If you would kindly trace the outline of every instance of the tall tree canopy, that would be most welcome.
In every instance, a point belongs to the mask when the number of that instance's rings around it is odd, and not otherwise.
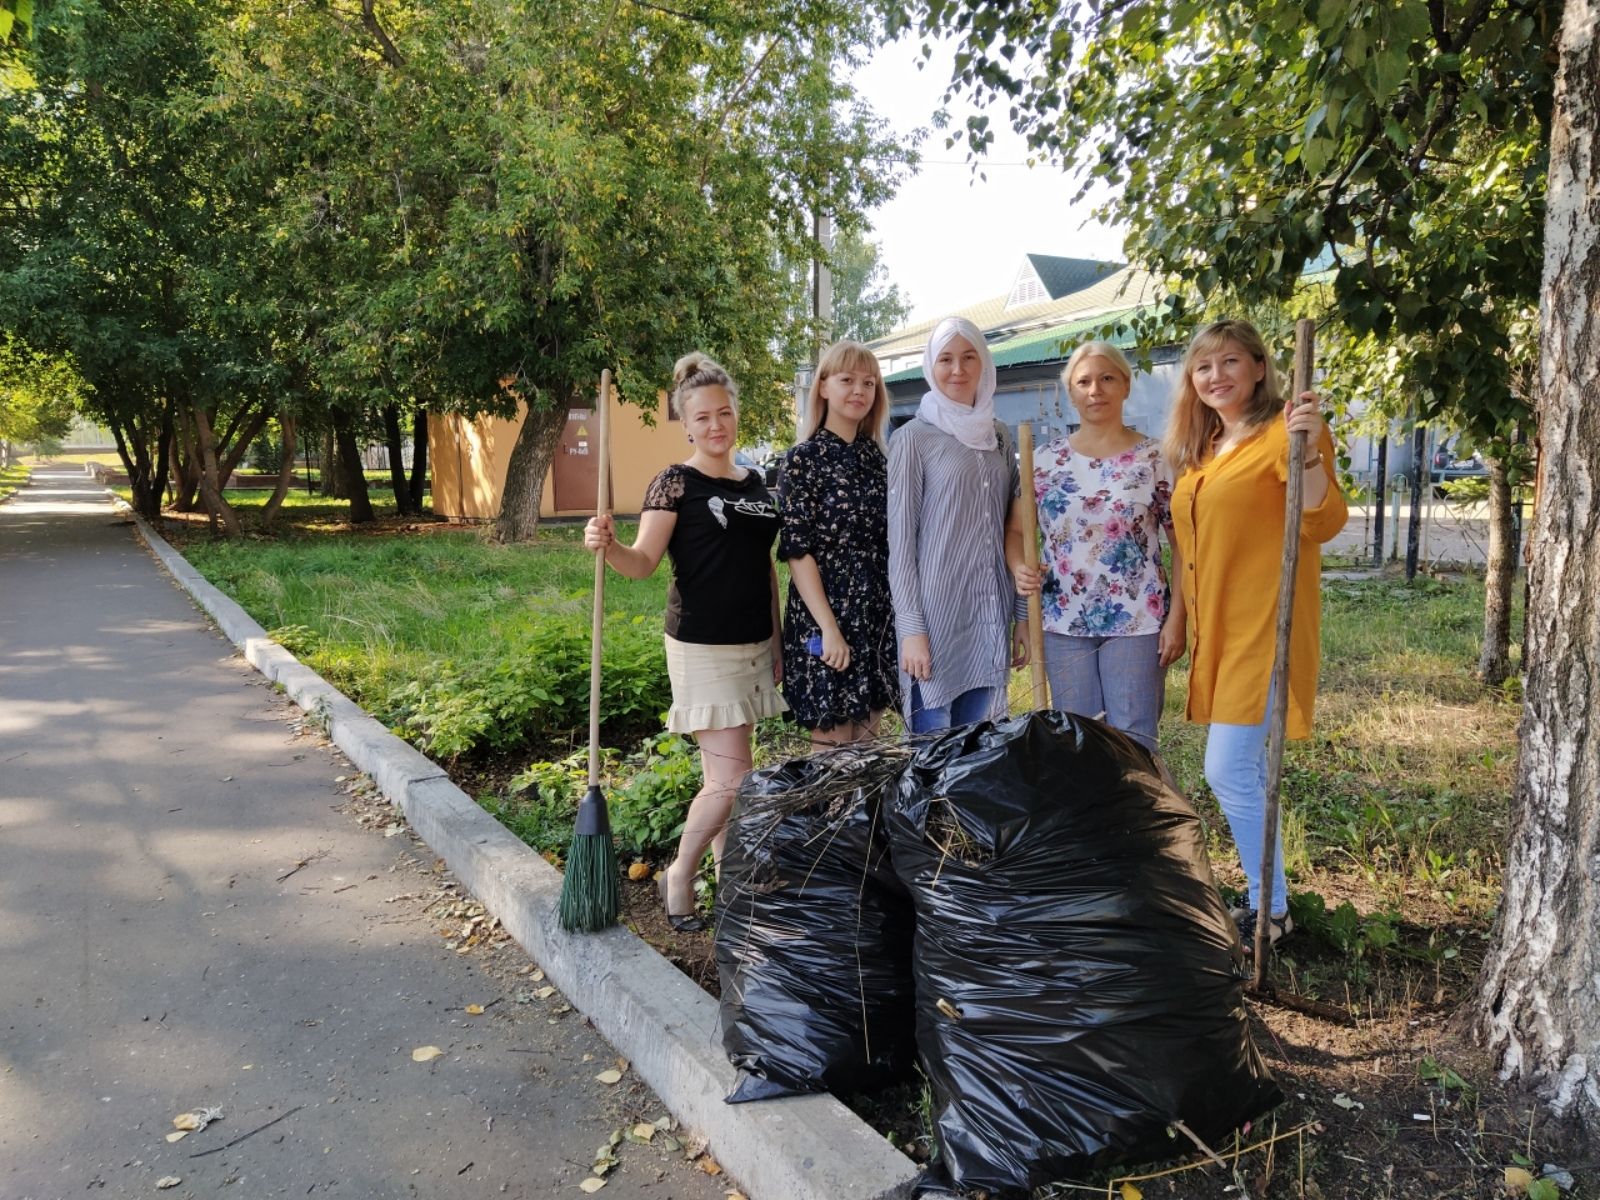
[[[885,269],[880,261],[880,247],[859,231],[852,230],[841,234],[834,242],[829,255],[832,274],[833,299],[832,332],[834,337],[868,341],[883,336],[904,322],[912,307],[896,284],[888,281]]]

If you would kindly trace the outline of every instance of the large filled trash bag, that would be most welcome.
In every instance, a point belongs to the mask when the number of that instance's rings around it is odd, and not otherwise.
[[[717,895],[715,950],[721,984],[721,1018],[725,1048],[741,1075],[729,1102],[828,1090],[840,1095],[871,1091],[907,1077],[915,1061],[911,955],[913,912],[909,899],[888,863],[887,840],[879,822],[883,793],[893,788],[907,755],[903,749],[831,751],[750,773],[742,784],[728,828]]]
[[[1056,711],[956,728],[921,746],[885,809],[893,863],[916,905],[917,1046],[932,1086],[941,1168],[957,1188],[1007,1197],[1108,1165],[1169,1157],[1189,1146],[1170,1139],[1168,1125],[1178,1119],[1209,1143],[1276,1105],[1282,1097],[1251,1041],[1243,1005],[1244,953],[1211,877],[1200,819],[1185,798],[1163,784],[1150,753],[1114,729]]]

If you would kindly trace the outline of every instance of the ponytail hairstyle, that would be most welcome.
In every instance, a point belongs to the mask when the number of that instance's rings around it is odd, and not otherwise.
[[[721,386],[727,391],[736,417],[738,412],[738,389],[726,369],[702,351],[695,350],[687,353],[676,361],[673,371],[674,389],[672,395],[672,404],[682,420],[684,412],[683,402],[689,393],[702,387]]]
[[[862,420],[858,432],[867,434],[882,447],[889,413],[890,399],[881,368],[875,356],[861,342],[842,340],[831,344],[821,355],[810,387],[807,411],[797,441],[803,441],[811,437],[826,423],[829,404],[822,394],[822,384],[832,375],[849,372],[861,375],[870,372],[876,381],[873,406]]]
[[[1191,378],[1192,363],[1201,355],[1217,352],[1230,342],[1264,366],[1264,372],[1243,412],[1246,429],[1254,430],[1270,422],[1282,407],[1279,378],[1262,336],[1251,323],[1241,320],[1220,320],[1207,325],[1195,334],[1184,354],[1162,450],[1175,476],[1204,462],[1222,431],[1221,417],[1201,400]]]

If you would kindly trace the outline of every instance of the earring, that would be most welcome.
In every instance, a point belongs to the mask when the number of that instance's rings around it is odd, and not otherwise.
[[[692,435],[686,435],[689,444],[694,444],[694,439]]]

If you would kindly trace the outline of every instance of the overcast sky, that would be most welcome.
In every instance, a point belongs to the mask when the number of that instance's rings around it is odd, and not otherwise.
[[[1024,255],[1028,252],[1121,261],[1122,234],[1091,222],[1092,199],[1072,206],[1073,184],[1067,176],[1048,166],[1027,167],[1027,147],[1008,125],[1004,107],[990,113],[997,137],[985,164],[987,180],[976,178],[961,146],[944,149],[944,132],[933,129],[923,143],[924,164],[917,175],[907,180],[893,201],[872,213],[873,239],[879,242],[889,276],[913,304],[913,319],[931,318],[1009,290]],[[918,71],[919,42],[905,39],[882,48],[856,79],[862,97],[899,132],[930,126],[949,74],[952,51],[945,51],[926,68]],[[953,111],[951,128],[963,127],[968,109]]]

